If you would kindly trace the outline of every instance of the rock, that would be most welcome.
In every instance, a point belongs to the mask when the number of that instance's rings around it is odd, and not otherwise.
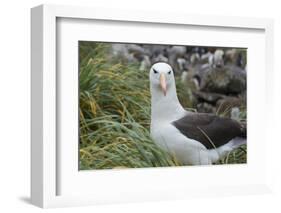
[[[198,103],[197,106],[197,110],[198,112],[211,113],[216,113],[216,108],[212,105],[208,103],[204,102],[200,103]]]
[[[197,107],[200,107],[200,111],[203,112],[212,112],[221,115],[231,117],[235,117],[235,116],[239,118],[240,112],[240,108],[244,108],[246,104],[246,100],[242,97],[238,97],[228,96],[216,93],[212,93],[197,91],[193,91],[193,94],[196,99],[197,105]],[[237,107],[239,111],[238,116],[237,113]]]
[[[216,102],[216,106],[218,110],[218,113],[221,114],[230,115],[232,111],[232,109],[237,108],[245,107],[246,103],[246,98],[242,96],[238,97],[229,96],[225,96],[225,97],[221,99]]]
[[[200,90],[203,91],[219,93],[226,94],[237,94],[241,93],[246,90],[246,71],[236,66],[225,66],[221,68],[208,68],[204,71],[205,75],[203,77],[201,76]]]
[[[218,93],[210,93],[199,91],[193,91],[193,95],[196,97],[199,102],[203,102],[201,101],[207,102],[211,104],[216,105],[217,101],[221,99],[226,98],[226,96]]]

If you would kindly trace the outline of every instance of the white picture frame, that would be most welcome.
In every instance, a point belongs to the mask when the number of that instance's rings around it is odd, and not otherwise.
[[[140,169],[120,171],[100,171],[90,174],[83,172],[81,182],[90,182],[89,178],[97,178],[101,181],[112,177],[112,172],[115,172],[114,177],[118,180],[123,180],[129,183],[132,178],[147,180],[149,177],[154,184],[146,187],[145,180],[134,189],[134,183],[128,184],[127,189],[118,187],[113,190],[98,187],[95,194],[87,193],[92,187],[86,188],[82,184],[78,186],[78,182],[74,183],[72,164],[65,166],[65,158],[61,157],[62,153],[72,153],[76,146],[70,145],[72,149],[65,149],[57,144],[59,133],[57,129],[58,111],[58,91],[61,81],[57,77],[59,48],[58,39],[62,19],[71,21],[78,20],[90,22],[98,20],[100,26],[107,22],[114,22],[112,26],[121,27],[126,23],[140,24],[144,27],[150,24],[154,26],[162,26],[166,28],[194,26],[199,28],[218,29],[232,33],[242,30],[260,32],[262,36],[258,37],[257,42],[263,41],[261,52],[256,56],[261,59],[260,77],[254,78],[250,81],[250,92],[257,88],[263,94],[261,98],[264,102],[259,109],[263,110],[264,114],[262,118],[267,127],[261,138],[268,142],[270,141],[271,121],[270,112],[265,112],[266,106],[273,105],[273,98],[270,93],[274,86],[270,83],[273,76],[273,21],[269,19],[264,19],[233,17],[222,17],[184,14],[168,14],[159,12],[137,11],[127,11],[107,9],[66,6],[42,5],[31,9],[31,21],[32,25],[31,38],[32,44],[31,48],[32,56],[32,115],[31,180],[31,203],[44,208],[51,207],[87,205],[102,203],[127,202],[131,201],[136,202],[146,200],[160,200],[204,196],[262,193],[270,191],[272,174],[270,163],[270,146],[265,142],[264,164],[258,167],[253,162],[253,168],[244,167],[227,169],[219,167],[205,168],[207,167],[188,169],[189,167],[157,169]],[[215,173],[229,173],[237,171],[244,172],[241,179],[235,183],[218,181],[213,184],[202,184],[199,178],[196,182],[196,175],[206,175],[209,171],[212,179],[216,178]],[[124,37],[117,36],[118,41],[136,42],[145,39]],[[243,181],[243,176],[250,172],[254,174]],[[167,183],[167,180],[177,179],[177,184]],[[252,156],[258,156],[259,150],[258,145]],[[65,193],[60,193],[60,187],[65,184]],[[184,44],[184,40],[178,40],[173,43]],[[158,181],[154,174],[159,174],[162,178]],[[255,86],[255,82],[263,84],[259,88]],[[252,99],[249,105],[253,104],[258,100]],[[144,36],[146,40],[156,41],[151,38]],[[78,192],[80,187],[84,189],[77,193],[70,193],[73,191]],[[254,175],[259,176],[256,180],[251,179]],[[60,176],[68,177],[69,182]],[[252,117],[259,111],[253,111]],[[262,127],[256,125],[257,130]],[[71,158],[74,162],[77,158]],[[164,43],[169,41],[165,39]]]

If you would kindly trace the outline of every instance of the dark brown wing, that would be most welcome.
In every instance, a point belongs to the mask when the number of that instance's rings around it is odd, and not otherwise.
[[[227,118],[223,118],[212,114],[202,113],[191,113],[180,119],[173,122],[173,125],[184,135],[189,138],[193,139],[202,143],[207,149],[211,149],[219,147],[227,143],[232,139],[236,137],[246,137],[245,128],[238,122],[232,119]]]

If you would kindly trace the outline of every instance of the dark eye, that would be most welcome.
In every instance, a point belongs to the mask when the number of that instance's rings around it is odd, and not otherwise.
[[[154,74],[157,74],[158,72],[158,70],[157,72],[154,68],[153,70]]]
[[[170,76],[171,72],[171,71],[169,71],[168,73]]]

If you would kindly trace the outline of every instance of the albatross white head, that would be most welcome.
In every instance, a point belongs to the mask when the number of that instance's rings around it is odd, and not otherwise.
[[[162,95],[166,96],[169,89],[170,92],[171,86],[174,86],[175,82],[174,76],[172,68],[169,64],[162,62],[160,62],[153,65],[150,70],[150,84],[151,92],[155,92],[162,93]]]
[[[175,81],[174,74],[172,67],[168,64],[163,62],[160,62],[153,65],[150,70],[150,83],[151,99],[152,117],[160,119],[161,118],[169,118],[174,117],[177,113],[182,113],[184,110],[180,104],[177,97]]]

